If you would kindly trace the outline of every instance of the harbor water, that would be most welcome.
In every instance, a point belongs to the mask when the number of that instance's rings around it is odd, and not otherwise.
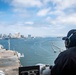
[[[58,38],[60,37],[56,38],[58,37],[48,37],[44,38],[32,38],[30,39],[26,38],[28,39],[22,38],[24,39],[20,38],[22,39],[10,39],[10,49],[16,51],[21,52],[19,53],[24,54],[24,57],[20,57],[22,58],[20,60],[22,65],[25,66],[31,66],[39,63],[53,65],[54,63],[54,61],[58,55],[61,51],[65,50],[64,41],[62,41],[62,38]],[[9,48],[8,45],[8,39],[0,39],[0,45],[1,43],[4,47],[4,48],[8,49]]]

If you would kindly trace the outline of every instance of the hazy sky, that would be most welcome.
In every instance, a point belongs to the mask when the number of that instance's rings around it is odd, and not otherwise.
[[[24,35],[27,36],[29,34],[31,34],[33,36],[65,36],[67,32],[71,29],[75,29],[76,27],[76,0],[0,0],[0,33],[7,34],[11,33],[13,34],[19,32]]]

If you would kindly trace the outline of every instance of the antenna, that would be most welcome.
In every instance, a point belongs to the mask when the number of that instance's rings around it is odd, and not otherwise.
[[[8,39],[8,48],[10,51],[10,39]]]

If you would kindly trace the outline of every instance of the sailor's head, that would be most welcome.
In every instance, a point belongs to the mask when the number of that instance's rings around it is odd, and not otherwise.
[[[66,37],[61,38],[64,40],[65,40],[65,47],[68,48],[72,47],[76,47],[76,29],[73,29],[69,31]]]

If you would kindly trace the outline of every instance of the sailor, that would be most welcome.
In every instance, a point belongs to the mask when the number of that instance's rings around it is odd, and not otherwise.
[[[76,75],[76,29],[73,29],[69,31],[66,37],[63,37],[63,39],[65,42],[65,44],[66,50],[65,50],[59,54],[55,61],[54,60],[54,65],[51,70],[51,74],[49,75]]]

